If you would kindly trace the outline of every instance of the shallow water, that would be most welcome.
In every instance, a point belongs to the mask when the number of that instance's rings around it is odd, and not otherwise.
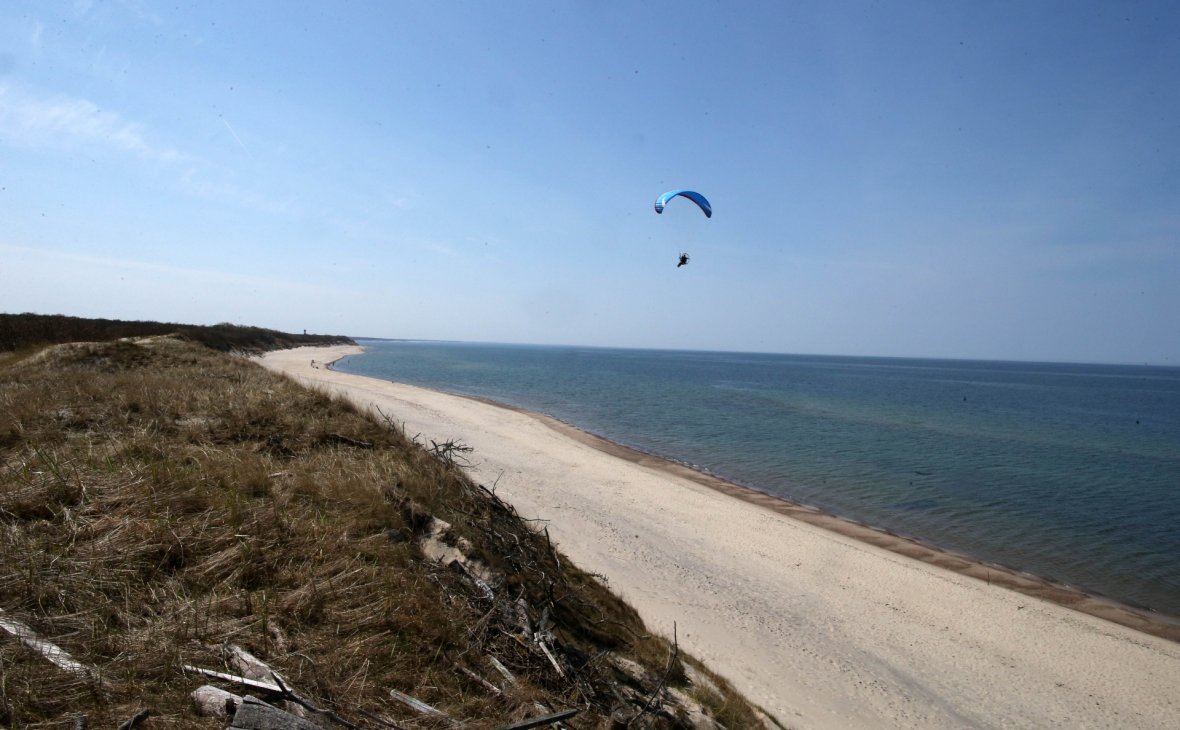
[[[364,340],[365,353],[336,363],[338,370],[494,400],[553,416],[611,440],[691,465],[756,489],[975,556],[1055,579],[1123,601],[1180,617],[1180,368],[810,356]]]

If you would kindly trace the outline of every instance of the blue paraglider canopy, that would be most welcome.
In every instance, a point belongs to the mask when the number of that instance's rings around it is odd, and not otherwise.
[[[711,218],[712,214],[711,206],[707,199],[702,195],[696,192],[688,190],[672,190],[664,193],[657,198],[654,205],[655,210],[658,214],[662,213],[665,206],[672,198],[679,196],[685,197],[698,205],[705,214],[707,218]]]

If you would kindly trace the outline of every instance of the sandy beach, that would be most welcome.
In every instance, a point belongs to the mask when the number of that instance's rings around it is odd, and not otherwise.
[[[524,517],[542,519],[562,551],[584,569],[606,576],[611,587],[638,609],[652,630],[671,636],[674,623],[681,646],[710,665],[789,728],[1093,727],[1098,728],[1180,728],[1180,645],[1175,625],[1017,573],[978,563],[780,501],[602,441],[550,419],[459,396],[332,371],[324,364],[362,350],[352,346],[278,351],[259,358],[262,365],[384,413],[421,441],[454,439],[472,447],[470,475],[513,504]]]

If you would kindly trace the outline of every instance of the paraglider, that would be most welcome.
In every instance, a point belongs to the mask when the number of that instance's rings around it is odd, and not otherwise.
[[[675,197],[683,197],[695,203],[709,219],[712,215],[712,209],[708,200],[702,194],[688,190],[672,190],[662,194],[655,201],[654,208],[657,214],[662,214],[666,205]],[[679,257],[677,269],[689,263],[689,255],[682,252]]]
[[[712,209],[708,200],[702,194],[688,190],[673,190],[660,195],[656,200],[654,205],[655,211],[659,214],[663,212],[664,208],[672,198],[679,196],[684,197],[694,202],[704,213],[707,218],[711,218],[712,214]]]

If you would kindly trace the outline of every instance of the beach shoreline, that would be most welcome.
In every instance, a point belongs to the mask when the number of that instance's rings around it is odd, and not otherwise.
[[[1004,567],[985,563],[776,497],[613,442],[553,418],[487,400],[426,390],[329,370],[325,363],[363,350],[337,347],[284,351],[259,358],[263,364],[307,382],[342,392],[360,405],[384,403],[407,428],[476,446],[477,460],[503,450],[503,461],[479,466],[487,473],[499,469],[494,483],[524,515],[547,520],[561,548],[584,569],[602,573],[663,634],[679,615],[686,647],[727,676],[744,692],[785,722],[810,727],[875,726],[938,727],[947,724],[1037,726],[1051,717],[1134,726],[1114,705],[1133,715],[1154,706],[1147,728],[1180,711],[1167,694],[1180,692],[1180,623],[1174,620]],[[1071,695],[1065,689],[1094,671],[1081,666],[1105,658],[1109,667],[1121,667],[1122,688],[1093,686],[1111,704],[1104,710],[1082,709],[1080,696],[1046,703],[1041,695]],[[981,707],[976,694],[993,695],[996,688],[969,675],[995,672],[991,685],[1011,683],[1024,654],[1024,669],[1057,654],[1053,667],[1042,666],[1041,675],[1060,675],[1061,682],[1031,676],[1007,689],[1006,709]],[[963,643],[974,646],[973,670],[964,675],[960,662],[945,660],[964,650]],[[724,588],[735,579],[713,575],[717,571],[744,573],[735,603]],[[803,595],[805,608],[792,607],[783,597]],[[990,615],[1000,609],[1013,612],[1016,622]],[[564,475],[580,471],[591,473],[576,484]],[[603,544],[603,532],[627,546]],[[836,624],[851,635],[833,637]],[[636,560],[650,559],[655,566],[637,566]],[[533,449],[532,438],[549,447]],[[807,572],[809,560],[821,567]],[[680,581],[665,579],[670,570]]]
[[[496,407],[514,411],[538,420],[553,429],[609,455],[703,485],[726,495],[886,550],[913,559],[1101,618],[1149,634],[1180,643],[1180,619],[1142,607],[1133,605],[1046,577],[1033,574],[1014,567],[986,561],[876,526],[828,512],[781,497],[696,469],[689,465],[619,443],[556,418],[486,398],[455,393],[446,393],[455,397],[472,399]]]
[[[880,527],[777,496],[695,468],[689,465],[620,443],[557,418],[489,398],[446,391],[437,391],[454,397],[468,399],[516,412],[538,420],[553,429],[611,456],[690,480],[729,496],[910,558],[1079,611],[1156,636],[1180,643],[1180,618],[1122,601],[1015,567],[987,561]],[[324,364],[328,368],[342,357]]]

